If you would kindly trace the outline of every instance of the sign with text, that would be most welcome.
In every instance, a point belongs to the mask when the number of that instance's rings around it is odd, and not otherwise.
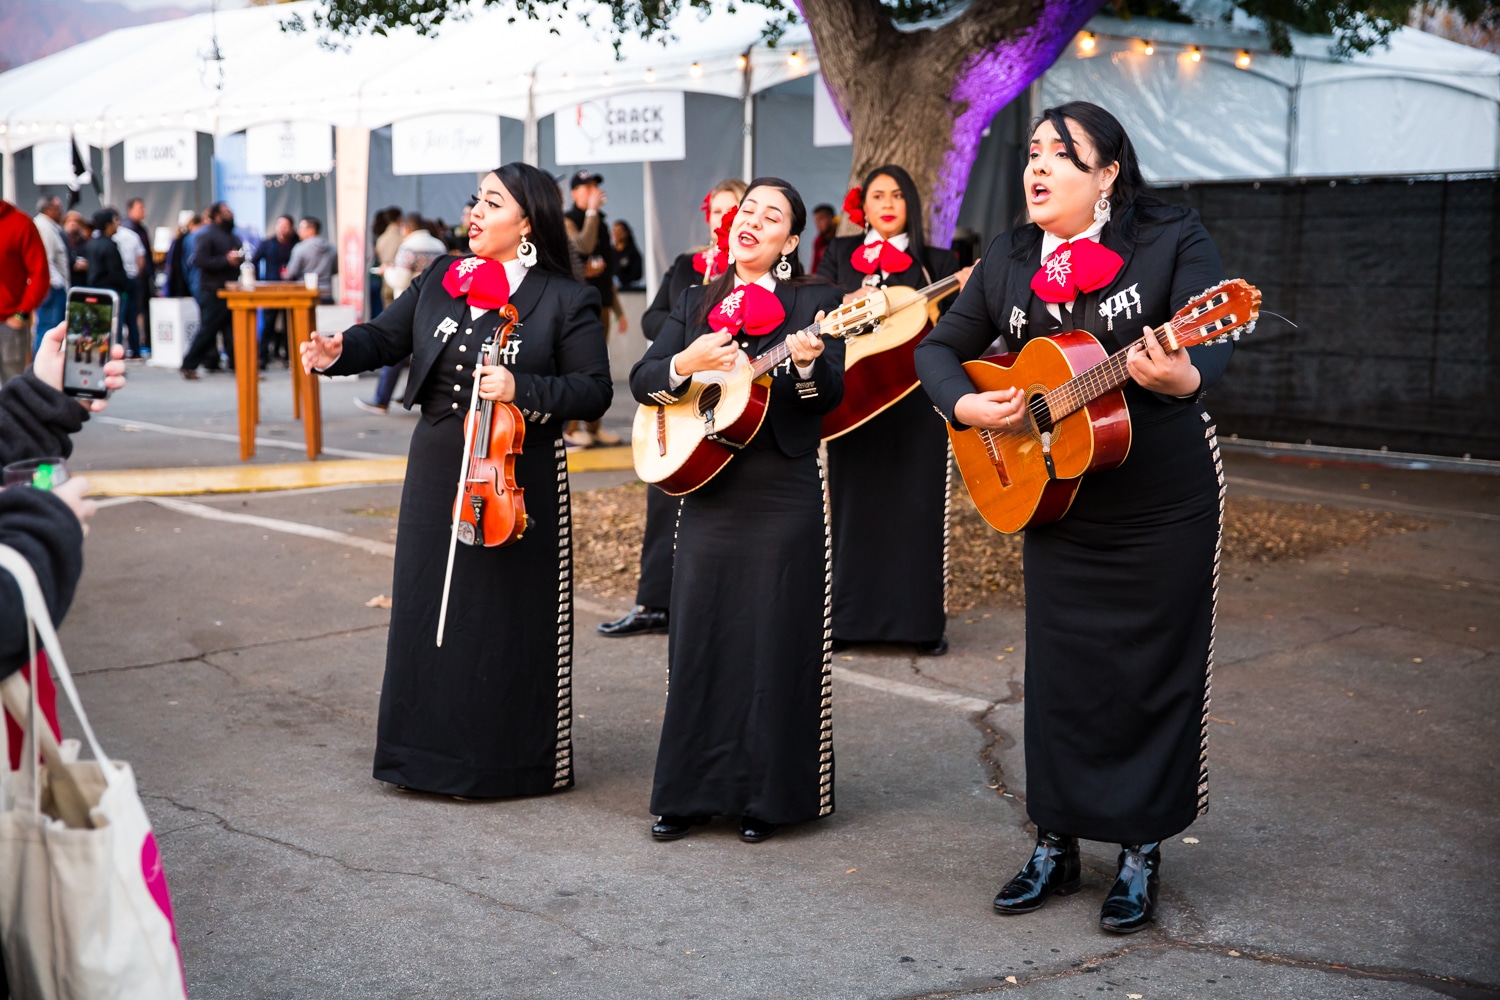
[[[127,183],[190,180],[197,180],[197,139],[194,130],[165,130],[126,137],[123,142],[124,179]]]
[[[413,175],[482,172],[491,170],[501,164],[500,139],[500,120],[498,116],[465,113],[431,115],[394,122],[391,127],[392,173],[396,175]]]
[[[339,169],[335,177],[336,237],[339,258],[338,271],[338,302],[353,309],[356,323],[363,320],[365,311],[366,253],[369,129],[356,126],[341,126],[336,129]]]
[[[333,166],[332,129],[324,123],[310,122],[280,122],[249,127],[246,131],[246,172],[251,174],[276,175],[291,173],[327,173]]]
[[[681,160],[685,158],[685,123],[684,96],[681,91],[649,91],[595,99],[558,110],[554,116],[555,162],[564,165]]]
[[[33,184],[38,186],[47,185],[68,184],[73,181],[73,151],[71,139],[62,140],[38,143],[32,147]]]

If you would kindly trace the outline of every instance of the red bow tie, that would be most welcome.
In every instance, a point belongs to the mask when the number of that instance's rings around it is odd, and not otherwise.
[[[504,266],[498,262],[477,256],[470,256],[454,261],[449,267],[442,281],[443,289],[455,299],[466,295],[469,305],[486,310],[501,308],[509,302],[510,287]]]
[[[734,334],[742,330],[746,335],[758,337],[774,332],[785,320],[785,311],[777,296],[759,285],[745,284],[736,288],[719,303],[709,314],[708,323],[711,329]]]
[[[1065,303],[1073,301],[1079,292],[1090,292],[1106,286],[1113,280],[1123,265],[1123,258],[1113,251],[1086,238],[1061,244],[1047,258],[1031,280],[1031,288],[1044,301],[1052,303]]]
[[[851,264],[858,271],[865,274],[872,274],[879,270],[889,274],[898,274],[907,270],[913,263],[912,257],[887,241],[881,240],[864,244],[856,248],[851,257]]]

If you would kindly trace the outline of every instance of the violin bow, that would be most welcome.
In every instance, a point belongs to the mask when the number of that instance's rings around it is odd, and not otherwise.
[[[474,432],[478,423],[465,418],[465,441],[462,464],[456,492],[445,575],[435,644],[440,648],[443,642],[459,528],[461,521],[462,506],[457,498],[462,496],[468,478],[474,443]],[[474,383],[471,398],[470,415],[478,407],[480,378],[476,370],[473,379]]]

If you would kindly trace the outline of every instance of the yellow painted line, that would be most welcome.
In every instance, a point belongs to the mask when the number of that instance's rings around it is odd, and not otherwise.
[[[403,481],[407,464],[404,457],[211,467],[86,471],[92,494],[98,496],[170,496],[271,491],[366,483],[394,483]],[[633,467],[631,448],[625,446],[569,452],[570,472],[626,470]]]
[[[626,445],[595,448],[570,451],[568,456],[570,472],[631,470],[634,466],[631,446]]]

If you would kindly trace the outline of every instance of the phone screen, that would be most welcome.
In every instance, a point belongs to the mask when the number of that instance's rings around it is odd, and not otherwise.
[[[63,388],[70,395],[104,398],[109,394],[105,384],[105,366],[110,359],[118,308],[118,297],[108,290],[74,289],[69,293],[66,316],[67,324],[64,346],[65,358]]]

